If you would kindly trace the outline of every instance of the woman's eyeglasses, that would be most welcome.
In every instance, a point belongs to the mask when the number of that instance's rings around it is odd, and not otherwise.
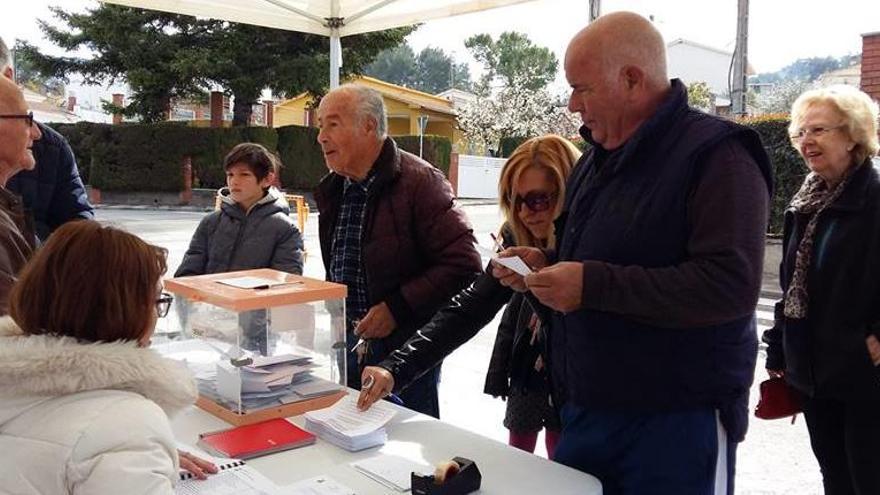
[[[170,293],[162,292],[160,296],[156,301],[156,310],[157,316],[161,318],[167,316],[170,309],[171,304],[173,301],[173,297]]]
[[[532,191],[523,196],[517,194],[514,198],[514,211],[519,211],[522,204],[525,204],[527,208],[533,212],[541,212],[553,208],[556,198],[556,193],[549,193],[534,191]]]
[[[0,114],[0,118],[5,119],[24,119],[29,127],[34,125],[34,117],[33,112],[29,112],[26,114]]]
[[[798,143],[811,136],[814,138],[819,138],[834,130],[846,127],[843,125],[839,125],[837,126],[832,126],[828,127],[822,126],[818,126],[806,127],[798,129],[796,133],[790,135],[791,142]]]

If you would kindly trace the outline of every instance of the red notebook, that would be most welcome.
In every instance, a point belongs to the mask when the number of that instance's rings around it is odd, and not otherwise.
[[[242,459],[248,459],[312,444],[317,440],[314,435],[281,418],[277,418],[263,422],[212,432],[201,434],[197,444],[213,455]]]

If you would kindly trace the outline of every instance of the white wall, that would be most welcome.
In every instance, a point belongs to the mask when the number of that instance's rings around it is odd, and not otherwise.
[[[686,84],[701,81],[706,82],[714,94],[719,95],[728,93],[728,73],[731,61],[731,56],[722,53],[692,45],[681,43],[667,48],[667,57],[668,71],[670,78],[680,78]]]
[[[507,159],[468,155],[459,155],[457,196],[463,198],[498,199],[498,186],[501,170]]]

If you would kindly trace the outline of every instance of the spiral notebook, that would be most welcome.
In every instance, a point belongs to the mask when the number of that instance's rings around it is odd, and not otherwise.
[[[244,461],[233,459],[229,459],[224,463],[216,463],[219,473],[245,465]],[[191,479],[195,479],[195,475],[187,471],[182,471],[178,474],[180,475],[180,480],[183,481]]]
[[[214,432],[201,434],[197,445],[214,455],[240,459],[247,459],[313,444],[316,439],[315,435],[302,429],[282,418],[277,418],[271,420]]]

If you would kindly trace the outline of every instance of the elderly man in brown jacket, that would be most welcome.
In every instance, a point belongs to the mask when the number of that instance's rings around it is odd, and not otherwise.
[[[0,77],[0,315],[6,315],[8,293],[18,273],[32,253],[35,245],[35,237],[33,226],[27,223],[20,198],[5,188],[8,179],[21,170],[34,168],[35,163],[31,148],[34,141],[39,140],[41,136],[19,88],[6,78]]]
[[[399,149],[387,133],[387,119],[382,97],[375,91],[361,86],[347,85],[327,93],[317,110],[320,132],[318,136],[330,173],[320,183],[315,195],[319,211],[319,230],[321,249],[328,280],[348,285],[346,313],[349,356],[348,363],[348,383],[352,388],[360,389],[360,370],[366,365],[377,363],[403,343],[461,288],[471,281],[481,270],[481,260],[475,249],[472,230],[463,212],[456,207],[449,183],[438,170],[420,158]],[[400,398],[405,406],[439,418],[437,391],[439,366],[401,392]]]

